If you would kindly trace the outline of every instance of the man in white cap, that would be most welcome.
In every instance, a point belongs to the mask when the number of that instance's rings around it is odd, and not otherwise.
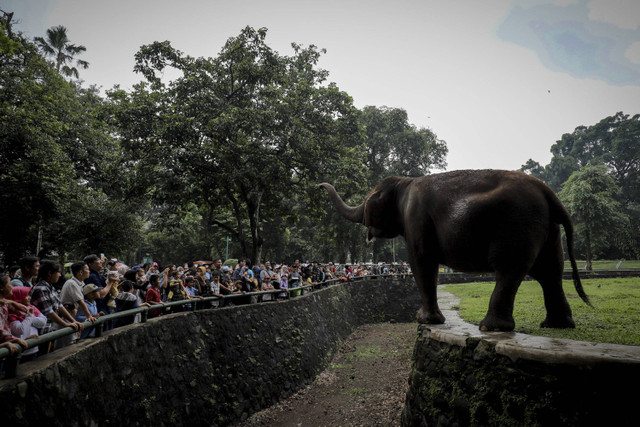
[[[90,271],[89,267],[85,261],[79,261],[72,264],[71,267],[72,277],[64,283],[61,291],[60,298],[62,303],[69,305],[83,314],[86,321],[95,322],[95,318],[91,315],[87,306],[84,301],[83,288],[85,285],[84,281],[89,277]]]

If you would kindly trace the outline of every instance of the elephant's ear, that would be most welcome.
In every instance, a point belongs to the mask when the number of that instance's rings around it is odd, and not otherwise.
[[[391,193],[390,189],[385,188],[381,189],[375,189],[367,198],[365,202],[364,215],[364,225],[379,228],[385,228],[385,224],[392,219],[390,216],[392,212],[395,212],[395,206],[392,206],[395,199]]]

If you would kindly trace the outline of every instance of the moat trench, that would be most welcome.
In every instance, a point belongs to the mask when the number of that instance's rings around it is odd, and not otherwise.
[[[417,331],[417,323],[382,323],[365,325],[359,328],[348,337],[334,357],[329,367],[310,384],[290,397],[269,408],[254,414],[244,421],[235,425],[243,427],[270,426],[399,426],[411,367],[411,358]]]

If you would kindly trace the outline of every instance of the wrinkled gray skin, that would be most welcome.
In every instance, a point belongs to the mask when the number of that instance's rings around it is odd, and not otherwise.
[[[558,328],[574,328],[572,313],[562,287],[563,255],[559,225],[564,226],[575,287],[582,299],[589,304],[580,281],[573,253],[573,228],[568,214],[553,191],[541,181],[524,173],[493,170],[470,170],[444,173],[415,178],[389,177],[376,186],[361,205],[354,207],[346,205],[332,186],[326,182],[319,185],[327,190],[336,210],[350,221],[361,223],[368,228],[368,239],[404,236],[408,248],[409,260],[421,298],[422,306],[417,315],[419,322],[433,324],[444,323],[445,319],[438,306],[436,292],[439,263],[464,272],[496,272],[496,285],[491,297],[487,314],[480,324],[480,329],[491,331],[510,331],[514,329],[513,308],[516,291],[527,273],[542,285],[547,316],[540,326]]]

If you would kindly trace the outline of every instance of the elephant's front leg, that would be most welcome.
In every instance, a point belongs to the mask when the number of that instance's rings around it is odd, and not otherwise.
[[[421,298],[422,306],[417,314],[417,319],[419,323],[430,324],[441,324],[445,322],[445,318],[439,308],[437,300],[437,286],[438,264],[419,263],[410,256],[410,263]]]

